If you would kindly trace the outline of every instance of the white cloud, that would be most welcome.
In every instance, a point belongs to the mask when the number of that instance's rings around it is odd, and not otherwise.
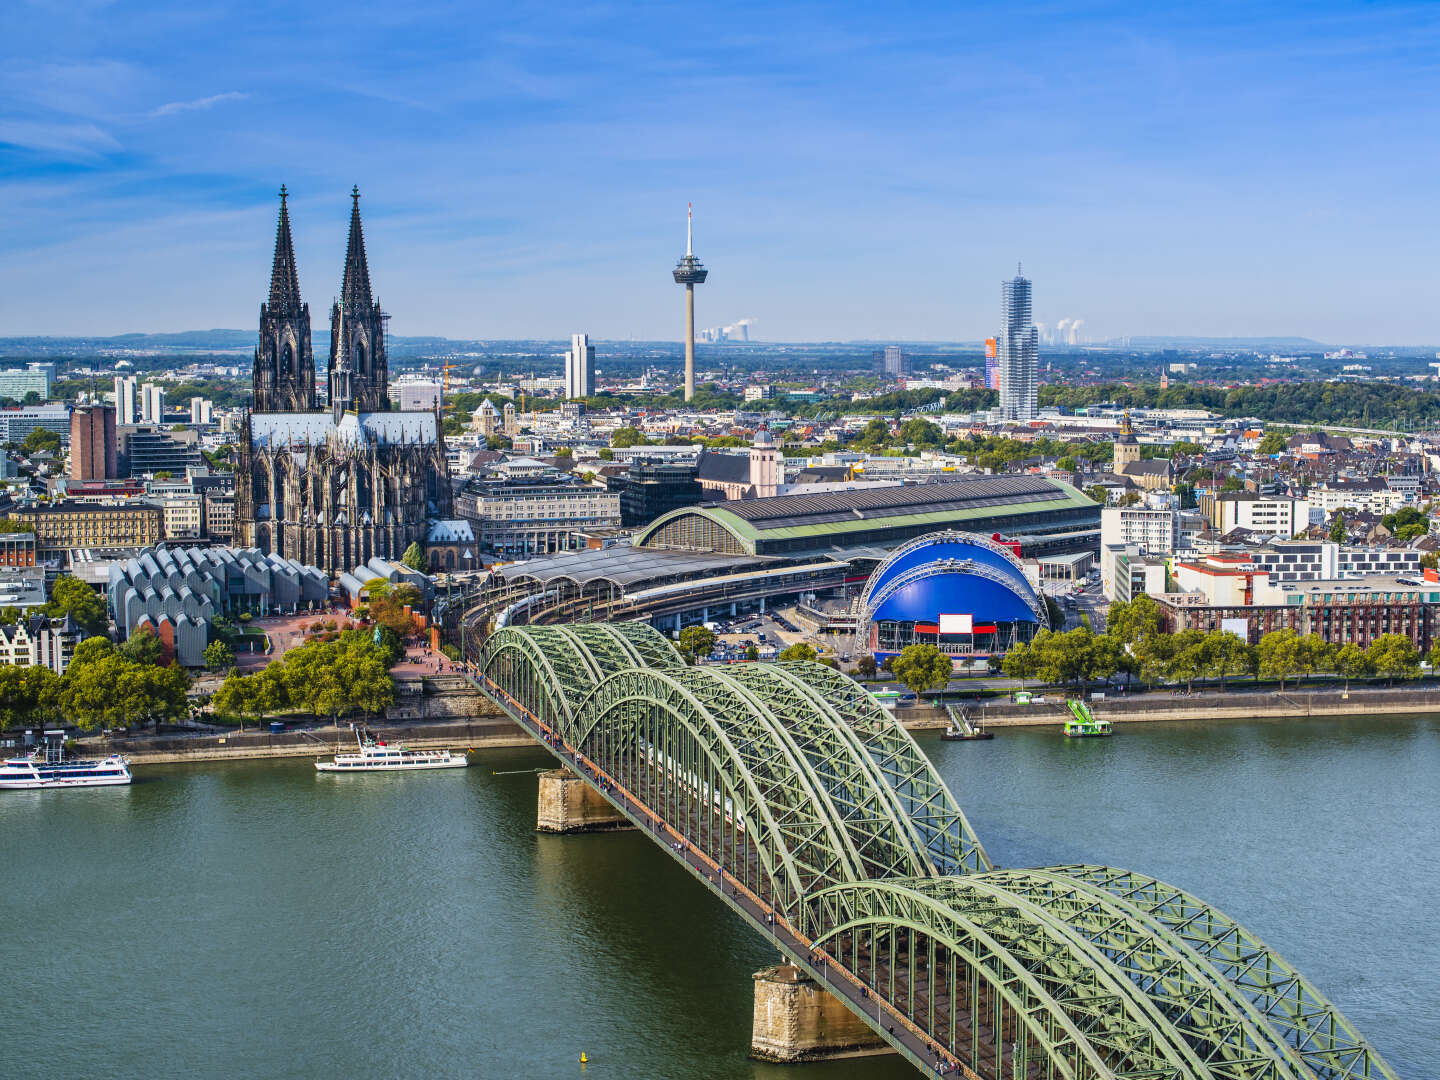
[[[119,149],[120,145],[112,136],[94,124],[86,123],[50,123],[0,119],[0,143],[69,156],[94,157],[106,152]]]
[[[186,112],[206,110],[220,104],[248,99],[250,94],[231,91],[193,100],[167,103],[153,110],[150,115],[154,117],[170,116]]]

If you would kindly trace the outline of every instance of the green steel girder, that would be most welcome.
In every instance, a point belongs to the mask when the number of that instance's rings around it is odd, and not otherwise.
[[[883,780],[876,765],[851,728],[815,689],[793,672],[776,665],[734,665],[723,670],[725,679],[745,685],[765,706],[791,736],[837,809],[838,816],[851,836],[863,863],[860,878],[919,876],[935,873],[929,853],[902,812],[891,788]]]
[[[822,696],[863,742],[877,764],[886,783],[893,789],[903,811],[929,850],[938,871],[942,874],[981,872],[993,866],[955,798],[929,760],[895,716],[881,706],[864,687],[832,668],[815,662],[793,662],[779,665],[793,672]]]
[[[922,947],[932,960],[925,969],[957,973],[957,965],[945,962],[947,952],[981,983],[969,990],[973,1034],[984,1017],[976,1008],[983,988],[991,994],[991,1030],[1004,1031],[1006,1019],[1023,1025],[1027,1038],[1015,1041],[1044,1055],[1052,1074],[1082,1080],[1190,1080],[1196,1076],[1131,1008],[1118,988],[1103,986],[1093,970],[1073,960],[1067,968],[1064,946],[1057,944],[1048,927],[1008,919],[1012,910],[997,894],[962,888],[976,880],[974,875],[963,878],[851,883],[818,893],[807,905],[808,919],[816,928],[815,947],[829,950],[863,977],[868,957],[872,971],[871,987],[897,1004],[895,943],[903,937],[907,958]],[[873,945],[867,957],[859,948],[867,934],[871,942],[891,941],[890,964],[880,967]],[[962,1060],[977,1050],[955,1039],[948,1048]],[[912,1020],[933,1033],[936,1017],[910,1014]],[[953,975],[948,997],[953,1009],[959,1000],[959,981]],[[890,986],[875,984],[888,970]],[[911,962],[908,975],[914,979],[918,967]],[[850,957],[843,946],[846,936],[851,940]],[[1006,1010],[995,1009],[996,995]],[[935,989],[923,997],[934,1002]]]
[[[1248,930],[1215,908],[1173,886],[1133,872],[1103,866],[1077,865],[1046,868],[1093,885],[1123,900],[1148,919],[1185,942],[1223,980],[1248,999],[1281,1041],[1285,1041],[1317,1076],[1327,1080],[1398,1079],[1393,1071],[1335,1006],[1316,990],[1295,968]]]
[[[686,799],[703,803],[714,799],[708,792],[721,788],[732,804],[717,811],[741,824],[739,830],[754,846],[768,880],[756,883],[787,916],[797,912],[802,898],[811,890],[846,878],[845,858],[834,823],[825,818],[813,790],[802,783],[799,764],[780,747],[766,721],[722,691],[717,682],[691,669],[679,672],[627,670],[605,680],[581,705],[574,743],[595,763],[615,776],[649,770],[665,779],[669,791],[686,790]],[[733,851],[727,851],[722,837],[719,847],[707,846],[707,852],[720,863],[733,862]],[[706,773],[713,774],[724,786],[706,781]]]
[[[478,661],[487,678],[617,782],[635,785],[659,818],[844,963],[863,979],[868,964],[872,987],[937,1041],[999,1077],[1164,1080],[1396,1080],[1395,1074],[1341,1014],[1283,959],[1225,915],[1170,885],[1123,870],[1087,865],[996,871],[949,790],[906,730],[860,686],[831,668],[809,662],[688,668],[667,640],[643,622],[502,628],[483,643]],[[957,1042],[961,988],[969,1008],[970,1044]],[[952,1011],[936,1016],[938,998]]]
[[[1210,967],[1178,938],[1123,901],[1097,887],[1051,870],[1004,870],[985,874],[985,881],[999,885],[1056,918],[1097,948],[1106,961],[1146,993],[1178,1036],[1199,1054],[1213,1076],[1227,1080],[1303,1080],[1314,1075],[1305,1063],[1271,1031],[1247,999],[1222,980],[1212,979]]]

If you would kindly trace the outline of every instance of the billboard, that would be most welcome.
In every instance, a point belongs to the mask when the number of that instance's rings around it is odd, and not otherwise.
[[[972,614],[940,614],[939,619],[939,631],[941,635],[954,634],[969,634],[973,633]]]

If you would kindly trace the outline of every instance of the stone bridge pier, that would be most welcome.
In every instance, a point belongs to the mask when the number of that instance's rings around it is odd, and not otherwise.
[[[571,770],[563,768],[540,773],[537,808],[537,831],[549,833],[576,833],[619,830],[633,828],[630,822],[587,782]]]
[[[848,1009],[840,1000],[795,966],[787,962],[755,973],[751,1057],[769,1062],[792,1063],[888,1053],[894,1052],[867,1024]]]

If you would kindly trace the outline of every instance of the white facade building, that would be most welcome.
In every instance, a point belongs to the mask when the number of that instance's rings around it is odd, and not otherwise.
[[[998,339],[999,407],[1001,420],[1028,422],[1038,416],[1038,332],[1032,321],[1031,282],[1017,272],[1017,277],[1002,284],[1002,314],[1003,328]]]
[[[1155,509],[1136,505],[1127,507],[1106,507],[1101,510],[1101,545],[1136,545],[1146,554],[1173,554],[1178,544],[1178,511],[1169,508]]]
[[[1216,530],[1223,534],[1238,528],[1288,537],[1303,531],[1309,526],[1310,501],[1283,496],[1262,496],[1254,493],[1238,492],[1223,494],[1215,500],[1211,523]]]
[[[117,425],[133,426],[138,423],[139,404],[137,379],[133,376],[117,376],[114,380],[114,390]]]
[[[141,385],[141,419],[142,423],[158,424],[162,422],[165,409],[166,394],[163,387],[154,383],[146,383]]]

